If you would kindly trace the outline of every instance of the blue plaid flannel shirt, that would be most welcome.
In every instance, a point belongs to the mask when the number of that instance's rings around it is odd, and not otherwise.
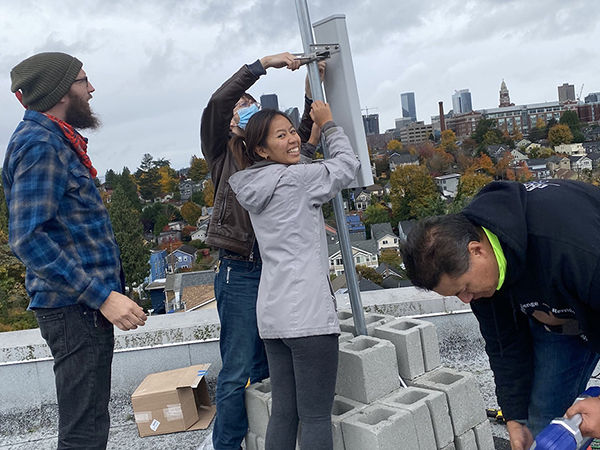
[[[107,211],[87,168],[83,165],[58,126],[44,115],[34,111],[26,111],[23,119],[11,137],[6,154],[2,174],[4,188],[10,216],[9,223],[9,243],[13,252],[26,266],[26,288],[31,301],[29,308],[56,308],[79,303],[98,309],[112,291],[121,292],[121,270],[120,255]]]

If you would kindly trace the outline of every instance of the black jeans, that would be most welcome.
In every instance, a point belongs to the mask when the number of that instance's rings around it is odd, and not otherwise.
[[[58,449],[79,449],[102,450],[106,448],[110,424],[108,409],[111,385],[111,368],[114,345],[113,325],[98,311],[83,305],[78,304],[54,309],[36,309],[35,313],[40,327],[41,334],[49,346],[54,358],[54,370],[59,412]]]
[[[264,340],[269,364],[272,393],[272,412],[266,435],[265,450],[295,450],[298,422],[301,426],[300,448],[304,450],[333,450],[331,414],[335,393],[338,359],[338,335],[322,335],[290,339],[272,339]]]

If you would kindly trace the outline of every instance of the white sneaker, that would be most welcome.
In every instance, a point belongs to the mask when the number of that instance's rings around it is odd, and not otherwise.
[[[196,450],[214,450],[214,448],[212,438],[212,432],[202,443],[198,449]]]

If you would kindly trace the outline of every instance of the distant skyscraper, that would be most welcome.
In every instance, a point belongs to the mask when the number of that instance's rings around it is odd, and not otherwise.
[[[559,102],[562,103],[569,101],[574,101],[576,100],[575,93],[575,89],[574,85],[571,85],[567,83],[563,83],[563,85],[562,86],[558,86],[558,94]]]
[[[375,134],[379,134],[379,114],[370,114],[368,115],[363,115],[363,122],[366,134],[368,135]]]
[[[511,103],[509,93],[509,91],[503,79],[502,81],[500,91],[500,100],[499,107],[507,107],[514,106],[514,103]]]
[[[597,93],[592,93],[588,94],[585,98],[585,103],[595,103],[600,102],[600,92],[595,92]]]
[[[413,92],[401,93],[402,117],[410,117],[412,121],[417,121],[417,118],[415,102],[415,96]]]
[[[300,122],[300,116],[299,111],[297,107],[291,107],[293,108],[289,108],[284,112],[287,114],[295,128],[298,129]]]
[[[260,102],[263,109],[272,109],[279,110],[278,99],[277,94],[263,94],[260,98]]]
[[[472,107],[471,94],[468,89],[463,89],[454,92],[456,93],[452,95],[452,102],[453,106],[454,114],[458,114],[467,113],[472,111]]]

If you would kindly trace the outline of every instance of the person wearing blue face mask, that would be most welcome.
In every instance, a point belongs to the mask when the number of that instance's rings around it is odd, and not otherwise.
[[[247,431],[248,424],[244,400],[244,390],[248,382],[253,383],[262,381],[270,375],[263,343],[258,334],[256,315],[256,304],[262,264],[255,236],[248,213],[241,207],[228,183],[229,177],[244,168],[239,157],[229,145],[231,138],[237,135],[243,136],[245,127],[250,117],[259,110],[259,105],[253,97],[246,92],[270,68],[286,68],[293,71],[300,67],[300,61],[289,52],[264,57],[251,64],[243,66],[214,92],[202,114],[200,132],[201,148],[210,170],[215,192],[213,213],[208,227],[206,243],[220,249],[215,279],[215,293],[221,326],[220,339],[220,348],[222,367],[217,380],[216,399],[217,412],[212,435],[199,448],[205,450],[238,450]],[[298,131],[303,143],[302,152],[304,157],[311,159],[319,139],[318,129],[314,130],[310,112],[312,102],[308,80],[305,84],[305,109]],[[324,64],[320,64],[321,74],[324,70]]]

